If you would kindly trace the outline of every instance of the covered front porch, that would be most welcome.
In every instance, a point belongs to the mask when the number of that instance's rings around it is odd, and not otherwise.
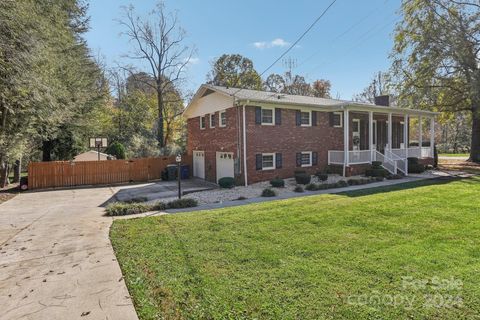
[[[347,171],[353,166],[358,166],[372,163],[372,161],[381,161],[384,168],[393,174],[399,174],[408,175],[408,163],[407,158],[412,157],[423,159],[430,159],[434,158],[435,120],[435,113],[416,110],[395,108],[390,112],[385,108],[375,111],[370,107],[362,108],[345,106],[341,114],[342,118],[344,150],[328,150],[328,165],[343,165],[343,176],[347,175]]]

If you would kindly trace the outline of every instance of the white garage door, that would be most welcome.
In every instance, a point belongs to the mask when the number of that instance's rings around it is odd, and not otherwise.
[[[200,178],[205,179],[205,158],[204,151],[193,151],[193,176],[196,177]]]
[[[233,153],[231,152],[217,152],[216,155],[216,169],[217,183],[220,178],[225,177],[234,177],[234,160]]]

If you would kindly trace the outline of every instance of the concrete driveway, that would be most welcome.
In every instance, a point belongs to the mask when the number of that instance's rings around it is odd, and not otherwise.
[[[135,311],[109,240],[108,235],[111,219],[103,216],[103,209],[99,206],[112,197],[116,189],[106,187],[96,188],[24,193],[0,205],[0,319],[109,319],[113,320],[128,319],[137,319]]]

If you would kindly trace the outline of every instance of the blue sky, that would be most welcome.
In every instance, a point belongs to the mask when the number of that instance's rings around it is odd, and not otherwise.
[[[256,70],[262,73],[321,13],[330,4],[331,0],[261,1],[249,0],[245,1],[215,0],[177,0],[165,2],[168,10],[177,10],[180,24],[187,32],[186,44],[196,46],[197,52],[194,61],[189,67],[187,74],[187,90],[196,90],[200,84],[204,83],[213,59],[224,53],[239,53],[253,60]],[[388,69],[390,62],[388,57],[393,44],[393,33],[395,22],[399,20],[398,10],[400,6],[400,0],[338,0],[328,12],[307,35],[287,56],[295,60],[298,66],[292,72],[305,76],[309,82],[321,78],[330,80],[332,84],[332,95],[348,99],[366,87],[376,71]],[[114,66],[116,62],[126,62],[122,55],[129,52],[131,46],[126,38],[120,35],[122,28],[116,20],[120,18],[122,13],[121,7],[133,3],[138,13],[144,15],[154,8],[156,0],[131,1],[123,0],[90,0],[91,30],[86,34],[86,39],[93,52],[102,54],[109,66]],[[283,73],[286,69],[280,61],[268,74],[272,72]]]

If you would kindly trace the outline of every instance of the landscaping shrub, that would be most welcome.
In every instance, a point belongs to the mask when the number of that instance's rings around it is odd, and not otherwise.
[[[156,203],[152,205],[152,208],[151,206],[152,211],[162,211],[167,209],[167,205],[163,202],[156,202]]]
[[[415,163],[417,164],[413,163],[408,165],[408,172],[411,173],[423,173],[425,170],[425,166],[423,164]]]
[[[276,192],[270,188],[265,188],[262,192],[261,196],[264,197],[274,197],[276,196]]]
[[[347,187],[349,184],[348,185],[347,181],[343,180],[341,180],[337,182],[337,187],[341,188],[343,187]]]
[[[319,172],[319,173],[316,174],[316,175],[320,182],[321,181],[323,182],[328,180],[328,174]]]
[[[285,185],[285,183],[283,179],[277,177],[277,178],[274,179],[270,181],[271,186],[274,187],[279,188],[283,188]]]
[[[386,169],[379,167],[381,168],[374,168],[372,165],[372,168],[365,171],[365,175],[371,177],[386,177],[389,173]]]
[[[126,154],[125,147],[119,142],[112,142],[108,147],[105,152],[110,155],[112,155],[116,157],[116,159],[124,159],[126,158]]]
[[[117,202],[107,206],[106,210],[106,214],[109,216],[119,216],[126,215],[137,214],[149,211],[151,210],[151,205],[139,203],[131,203]]]
[[[239,196],[239,197],[234,200],[246,200],[247,198],[243,196]]]
[[[313,183],[310,183],[306,185],[305,188],[305,189],[309,191],[313,191],[318,190],[317,185]]]
[[[219,179],[218,183],[221,188],[233,188],[235,185],[235,181],[233,177],[224,177]]]
[[[305,185],[309,184],[311,180],[311,176],[309,174],[305,173],[298,173],[296,174],[295,175],[295,179],[297,184],[300,184]]]
[[[391,180],[395,180],[400,179],[403,177],[397,174],[392,174],[388,176],[387,175],[387,179]]]
[[[304,190],[302,186],[298,185],[294,188],[294,190],[292,191],[299,193],[305,192],[304,191]]]
[[[380,161],[372,161],[372,167],[379,168],[382,166],[382,162]]]
[[[171,201],[166,204],[166,208],[169,209],[187,208],[192,207],[196,207],[198,204],[196,200],[195,199],[187,198],[182,198],[184,199],[179,199]]]
[[[148,198],[146,197],[136,197],[134,198],[133,198],[129,200],[125,201],[125,203],[140,203],[148,201]]]

